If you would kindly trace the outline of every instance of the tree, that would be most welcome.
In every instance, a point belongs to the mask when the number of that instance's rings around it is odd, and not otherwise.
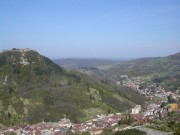
[[[164,102],[162,102],[161,107],[162,108],[166,106],[168,104]]]
[[[106,128],[105,128],[101,134],[102,135],[112,135],[113,133],[112,134],[112,129]]]
[[[9,92],[10,94],[14,92],[14,90],[12,86],[9,86]]]
[[[128,119],[123,119],[118,122],[119,125],[124,124],[125,124],[129,125],[135,121],[133,117],[129,117]]]
[[[82,135],[91,135],[90,132],[83,132]]]
[[[109,115],[111,113],[111,109],[109,107],[108,112]]]
[[[147,133],[139,130],[137,129],[127,129],[129,130],[118,131],[114,134],[116,135],[147,135]]]
[[[168,97],[168,102],[171,103],[176,103],[176,101],[173,97],[171,93]]]

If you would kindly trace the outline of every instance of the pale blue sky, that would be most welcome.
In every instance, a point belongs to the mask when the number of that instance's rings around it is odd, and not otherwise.
[[[160,56],[164,56],[178,52],[180,52],[180,0],[0,0],[0,50],[15,48],[31,48],[50,58],[84,57],[99,58],[128,58],[139,57]]]

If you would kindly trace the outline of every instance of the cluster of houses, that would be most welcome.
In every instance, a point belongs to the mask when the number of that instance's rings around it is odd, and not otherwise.
[[[80,124],[75,124],[71,123],[69,119],[62,119],[61,121],[57,122],[42,122],[31,126],[27,125],[26,125],[19,127],[15,126],[11,128],[4,126],[3,125],[2,130],[0,133],[3,134],[13,132],[17,134],[18,135],[63,135],[69,133],[67,132],[76,133],[85,132],[87,131],[91,133],[93,135],[100,134],[103,130],[104,128],[108,128],[115,129],[116,127],[116,126],[121,119],[122,117],[120,113],[115,113],[117,114],[111,114],[107,116],[103,115],[98,116],[97,118]]]
[[[137,105],[133,108],[126,111],[127,115],[131,115],[135,118],[136,122],[136,124],[141,125],[143,124],[141,123],[145,123],[150,120],[151,121],[156,120],[154,119],[158,119],[162,120],[167,117],[170,112],[177,112],[178,110],[178,105],[176,103],[170,104],[169,103],[166,107],[162,107],[161,104],[157,104],[154,103],[150,104],[144,108],[140,108],[142,107],[139,105]]]
[[[97,135],[102,133],[104,128],[109,128],[113,130],[113,131],[122,130],[117,127],[118,122],[122,120],[123,118],[121,114],[119,113],[115,113],[117,114],[101,115],[97,115],[97,118],[78,124],[70,123],[72,122],[68,119],[62,119],[58,122],[44,122],[38,123],[32,126],[26,125],[19,127],[15,126],[11,128],[4,126],[2,127],[2,131],[0,131],[0,134],[6,134],[12,132],[16,133],[18,135],[62,135],[70,133],[76,133],[89,132],[93,135]],[[145,107],[147,108],[143,108],[139,105],[134,106],[136,107],[130,109],[126,112],[129,117],[132,116],[136,120],[131,124],[134,125],[143,125],[153,121],[156,119],[160,119],[161,120],[165,118],[168,114],[168,112],[173,111],[177,111],[177,104],[171,104],[170,107],[166,108],[162,108],[160,104],[157,104],[153,103]],[[127,129],[132,126],[128,126],[123,127],[123,130]]]
[[[18,135],[59,135],[67,133],[72,125],[72,124],[69,119],[61,119],[61,121],[57,122],[44,122],[38,123],[34,125],[30,126],[30,125],[16,126],[12,127],[12,128],[4,126],[2,127],[2,131],[0,133],[3,134],[14,133]]]
[[[137,91],[141,94],[146,96],[147,97],[151,98],[151,99],[155,97],[159,99],[160,99],[161,102],[167,102],[168,99],[167,98],[170,94],[175,99],[180,98],[180,95],[179,95],[168,90],[165,90],[162,86],[158,86],[157,88],[156,84],[151,81],[151,77],[138,76],[136,77],[129,77],[124,75],[123,78],[123,79],[120,83],[120,81],[115,82],[118,84],[116,85],[121,85]]]
[[[121,119],[122,117],[120,113],[115,113],[117,114],[111,114],[107,116],[103,115],[100,115],[99,117],[99,114],[97,119],[94,119],[91,121],[79,124],[73,125],[72,128],[72,132],[77,133],[75,132],[80,132],[87,131],[93,134],[100,134],[103,130],[105,128],[110,128],[114,130],[115,130],[116,126]]]

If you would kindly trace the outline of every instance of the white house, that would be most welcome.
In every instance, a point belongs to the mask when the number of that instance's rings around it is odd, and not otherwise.
[[[139,114],[142,109],[140,105],[136,105],[133,109],[132,107],[131,114]]]

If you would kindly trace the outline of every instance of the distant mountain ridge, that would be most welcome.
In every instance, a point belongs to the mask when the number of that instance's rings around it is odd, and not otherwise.
[[[129,77],[144,76],[148,76],[156,83],[163,86],[167,89],[172,90],[180,90],[180,53],[175,53],[177,54],[170,55],[166,57],[154,57],[142,58],[126,61],[120,62],[113,64],[99,66],[95,72],[95,70],[87,69],[83,69],[87,72],[94,72],[94,76],[96,73],[98,76],[98,69],[100,74],[101,73],[102,73],[106,75],[106,77],[111,78],[113,78],[113,80],[118,80],[122,78],[120,76],[124,75],[128,75]]]
[[[63,67],[69,69],[77,69],[87,67],[97,67],[103,65],[111,64],[116,63],[120,61],[124,61],[122,60],[117,60],[103,59],[87,58],[67,58],[63,59],[57,59],[53,60],[54,62]]]
[[[169,55],[168,58],[173,59],[175,59],[180,60],[180,52],[172,55]]]

